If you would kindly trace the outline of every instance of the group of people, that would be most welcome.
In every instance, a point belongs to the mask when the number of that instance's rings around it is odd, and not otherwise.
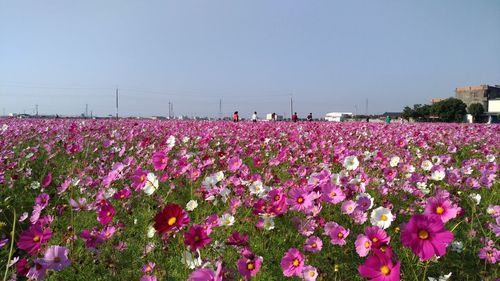
[[[235,111],[233,114],[233,122],[239,122],[240,120],[238,111]],[[253,122],[257,122],[258,118],[257,113],[255,110],[253,114],[252,113],[251,121]],[[296,111],[292,116],[291,120],[294,122],[300,121],[299,120],[297,113]],[[276,113],[272,113],[271,116],[271,120],[276,121],[278,116]],[[306,118],[308,122],[313,120],[312,113],[309,113]]]

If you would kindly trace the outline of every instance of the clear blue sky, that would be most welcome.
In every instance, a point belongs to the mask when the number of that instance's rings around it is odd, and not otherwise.
[[[360,114],[365,112],[365,100],[369,99],[369,112],[400,111],[404,105],[429,102],[432,97],[451,97],[456,86],[487,84],[500,84],[500,1],[494,0],[354,1],[233,0],[177,1],[107,1],[97,0],[75,1],[24,1],[0,0],[0,111],[32,113],[35,104],[39,105],[39,113],[79,114],[83,112],[86,104],[98,115],[114,114],[114,87],[121,88],[120,115],[168,115],[168,100],[173,101],[175,114],[218,116],[220,97],[225,116],[238,109],[244,118],[256,109],[262,117],[266,112],[289,113],[289,99],[292,92],[296,109],[302,117],[310,111],[316,116],[332,111],[355,111],[355,104]]]

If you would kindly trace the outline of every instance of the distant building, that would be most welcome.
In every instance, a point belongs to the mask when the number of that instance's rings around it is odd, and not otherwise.
[[[431,100],[431,104],[435,104],[444,100],[446,99],[440,98],[434,98],[432,99]]]
[[[341,122],[353,117],[353,113],[347,112],[330,112],[325,115],[325,119],[326,121],[337,122]]]
[[[455,97],[463,101],[468,107],[474,103],[478,103],[482,104],[486,112],[488,111],[488,101],[494,99],[500,99],[500,85],[491,86],[487,85],[481,85],[479,86],[474,86],[460,87],[455,89]]]
[[[386,112],[381,115],[383,116],[390,116],[392,118],[398,118],[402,116],[402,112]]]
[[[500,112],[500,99],[496,99],[494,100],[489,100],[488,103],[488,109],[487,113],[492,114],[499,114]]]

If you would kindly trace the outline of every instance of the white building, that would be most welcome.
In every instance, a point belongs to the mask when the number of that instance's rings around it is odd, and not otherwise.
[[[500,99],[490,99],[492,100],[488,100],[488,113],[500,113]]]
[[[353,117],[353,113],[345,112],[330,112],[325,115],[325,119],[326,121],[339,122],[345,121],[346,119],[351,118]]]

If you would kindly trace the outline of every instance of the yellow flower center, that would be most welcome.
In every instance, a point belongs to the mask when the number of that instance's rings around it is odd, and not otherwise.
[[[424,240],[428,239],[429,235],[428,231],[423,229],[418,232],[418,236],[420,239]]]
[[[194,241],[198,242],[200,239],[200,237],[199,236],[195,236],[194,239]]]
[[[40,236],[37,235],[33,237],[33,241],[36,242],[40,241]]]
[[[298,259],[294,259],[292,264],[293,264],[294,267],[298,267],[299,265],[299,260]]]
[[[336,196],[336,194],[333,190],[330,194],[331,198],[332,197]]]
[[[250,263],[247,264],[247,269],[249,270],[253,270],[255,268],[254,264],[250,262]]]
[[[367,240],[364,245],[366,249],[370,248],[370,244]]]
[[[58,263],[59,262],[61,261],[61,258],[57,256],[54,258],[54,262]]]
[[[145,180],[145,176],[143,175],[141,175],[140,180],[141,182]]]
[[[382,214],[380,218],[381,221],[387,221],[388,219],[388,217],[384,214]]]
[[[275,201],[279,201],[280,200],[280,196],[278,195],[277,194],[274,198]]]
[[[316,242],[315,244],[314,242],[311,246],[312,248],[316,248],[317,246]]]
[[[108,211],[106,214],[106,216],[109,216],[107,217],[111,216],[111,212]]]
[[[340,232],[337,234],[338,238],[343,238],[344,236],[345,235],[341,232]]]
[[[436,209],[436,213],[438,214],[442,214],[444,212],[444,208],[440,206],[439,205]]]
[[[314,277],[316,273],[313,271],[309,271],[309,273],[310,277]]]
[[[378,243],[378,238],[377,237],[373,237],[372,240],[372,242],[376,243],[377,241]]]
[[[304,200],[304,198],[303,197],[299,197],[297,200],[298,203],[302,203]]]
[[[380,269],[381,273],[385,275],[389,275],[390,271],[389,267],[387,265],[383,265]]]
[[[174,225],[176,223],[177,219],[176,217],[171,217],[170,219],[169,217],[167,224],[170,226]]]

